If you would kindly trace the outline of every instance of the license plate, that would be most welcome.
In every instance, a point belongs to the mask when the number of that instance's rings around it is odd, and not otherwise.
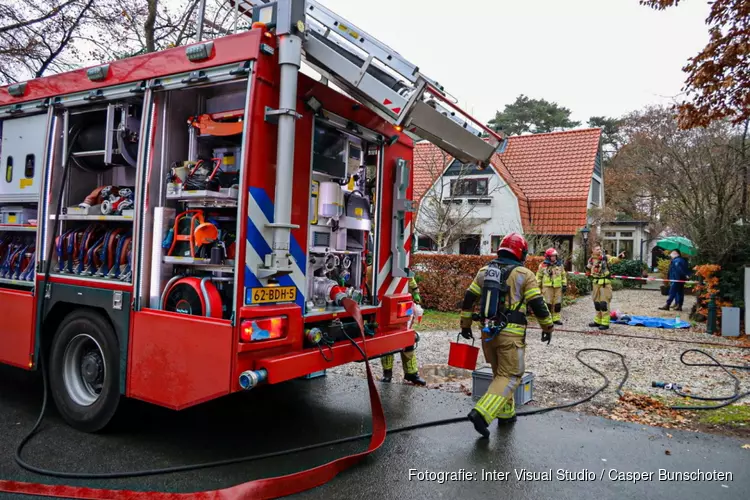
[[[294,286],[289,286],[285,287],[270,287],[252,288],[250,294],[251,304],[282,302],[294,302],[296,299],[297,288]]]

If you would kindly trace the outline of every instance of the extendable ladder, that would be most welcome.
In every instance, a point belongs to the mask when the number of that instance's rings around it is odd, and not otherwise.
[[[304,59],[312,68],[383,118],[413,136],[428,140],[462,162],[486,165],[501,145],[503,138],[459,108],[436,81],[422,74],[417,66],[407,60],[394,50],[314,0],[305,0],[305,20],[306,28],[302,46]],[[254,6],[271,3],[265,0],[229,0],[233,7],[244,15],[251,18]]]

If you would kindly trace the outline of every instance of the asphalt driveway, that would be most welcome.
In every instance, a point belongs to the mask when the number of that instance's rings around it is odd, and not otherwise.
[[[489,498],[504,494],[512,498],[600,499],[605,498],[695,499],[750,498],[750,479],[747,465],[750,453],[739,440],[689,432],[668,431],[564,412],[522,418],[510,429],[494,430],[489,440],[479,440],[471,425],[451,425],[389,436],[381,449],[358,466],[343,473],[325,486],[297,495],[301,498]],[[186,464],[286,449],[369,432],[369,412],[365,381],[357,378],[331,375],[322,379],[297,381],[233,396],[181,412],[174,412],[132,401],[122,408],[119,427],[104,435],[86,435],[66,427],[52,409],[40,435],[31,443],[24,457],[37,465],[65,471],[109,472]],[[254,479],[291,473],[367,448],[365,441],[311,451],[293,456],[186,473],[133,479],[86,481],[63,481],[22,471],[13,461],[13,449],[36,419],[41,399],[40,376],[0,366],[0,478],[51,484],[70,484],[119,489],[191,492],[218,489]],[[390,427],[467,414],[471,401],[459,395],[395,384],[379,387]],[[731,473],[732,477],[708,479],[697,471]],[[659,470],[693,474],[679,480]]]

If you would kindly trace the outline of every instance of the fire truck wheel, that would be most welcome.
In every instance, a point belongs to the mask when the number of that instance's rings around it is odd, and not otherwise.
[[[111,324],[99,314],[85,309],[71,313],[63,320],[54,336],[49,357],[49,376],[51,393],[59,412],[72,427],[85,432],[95,432],[104,428],[110,421],[116,412],[120,397],[119,384],[120,368],[119,345]]]

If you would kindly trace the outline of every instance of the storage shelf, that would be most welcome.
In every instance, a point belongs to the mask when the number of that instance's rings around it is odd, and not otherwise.
[[[206,270],[210,271],[231,273],[234,272],[234,261],[228,260],[223,264],[215,265],[217,264],[211,264],[209,259],[202,259],[189,257],[167,256],[163,258],[163,262],[167,264],[199,267]]]
[[[25,225],[0,224],[0,232],[37,232],[37,226]]]
[[[87,215],[69,214],[59,216],[61,220],[86,221],[99,221],[122,222],[133,222],[133,216],[113,215]],[[51,214],[50,220],[55,220],[56,216]]]
[[[118,278],[107,278],[96,275],[92,276],[85,274],[80,275],[74,273],[60,272],[56,269],[57,263],[52,264],[56,267],[51,272],[50,276],[68,279],[78,281],[92,283],[108,283],[119,284],[124,286],[128,286],[132,285],[131,281],[123,281]]]
[[[4,278],[0,278],[0,284],[20,286],[31,288],[35,285],[34,281],[18,280]]]
[[[220,208],[224,207],[233,208],[237,207],[238,202],[236,197],[228,192],[204,190],[191,190],[187,191],[181,191],[174,193],[167,193],[166,199],[173,200],[187,203],[189,208],[215,207]]]

